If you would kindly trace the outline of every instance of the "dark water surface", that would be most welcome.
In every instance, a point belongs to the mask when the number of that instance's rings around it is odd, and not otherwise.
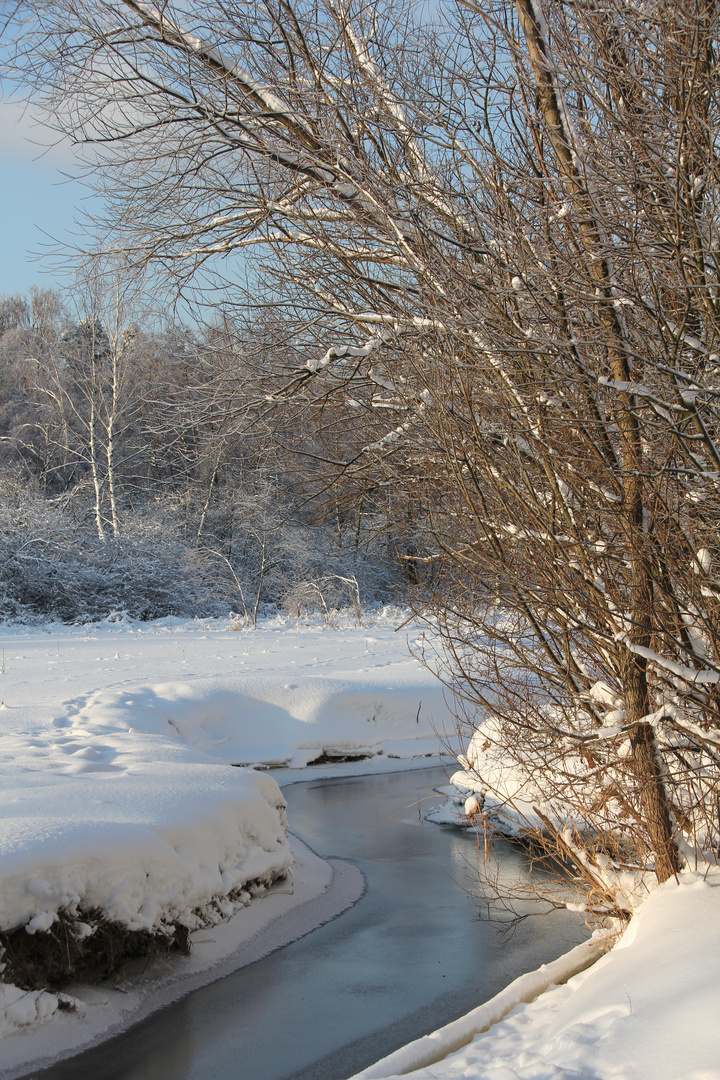
[[[450,1021],[494,995],[518,975],[553,959],[588,935],[579,917],[565,913],[523,922],[508,942],[492,924],[478,920],[479,901],[472,896],[480,855],[474,835],[425,823],[421,815],[438,802],[432,787],[448,782],[440,768],[419,771],[297,784],[284,789],[292,830],[321,855],[346,858],[360,867],[369,884],[364,898],[337,919],[268,957],[187,996],[104,1044],[32,1076],[49,1080],[343,1080],[399,1046]],[[511,876],[523,872],[519,855],[506,845],[501,852],[504,871]]]

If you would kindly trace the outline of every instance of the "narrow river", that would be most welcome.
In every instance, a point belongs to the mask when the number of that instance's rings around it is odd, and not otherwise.
[[[284,788],[291,828],[320,855],[346,858],[358,865],[367,878],[367,893],[357,904],[330,923],[260,961],[195,992],[102,1045],[32,1076],[37,1080],[343,1080],[404,1043],[446,1023],[491,997],[518,975],[560,955],[588,935],[579,917],[565,912],[522,922],[509,940],[493,924],[479,919],[476,883],[480,853],[474,836],[424,822],[423,815],[438,799],[432,788],[447,782],[440,768],[370,777],[311,781]],[[519,855],[505,844],[501,850],[503,873],[508,879],[525,873]]]

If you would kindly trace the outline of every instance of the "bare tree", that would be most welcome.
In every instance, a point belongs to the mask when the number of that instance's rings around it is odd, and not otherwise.
[[[271,398],[300,400],[317,412],[335,396],[372,431],[337,468],[406,491],[419,529],[408,562],[433,568],[435,589],[428,606],[447,645],[443,675],[481,727],[467,764],[483,772],[482,740],[495,742],[536,785],[534,823],[549,828],[621,908],[617,873],[653,871],[661,882],[678,871],[687,840],[702,852],[717,843],[719,642],[717,557],[718,411],[718,165],[717,4],[664,0],[648,9],[620,4],[463,3],[427,28],[403,5],[368,8],[333,0],[270,0],[240,9],[221,0],[154,7],[143,0],[28,0],[26,27],[12,63],[40,89],[65,130],[85,142],[110,208],[113,242],[138,263],[162,266],[188,287],[221,283],[229,304],[282,305],[295,327],[295,366]],[[232,291],[242,269],[246,292]]]
[[[54,444],[64,465],[89,472],[93,493],[93,512],[98,539],[105,540],[107,525],[116,538],[120,530],[118,473],[143,450],[126,438],[142,407],[138,328],[132,317],[139,314],[136,283],[117,269],[100,273],[96,264],[92,276],[76,284],[75,303],[81,315],[73,322],[66,314],[63,332],[36,333],[30,343],[35,354],[25,356],[29,384],[42,412],[29,426],[44,433],[44,440]]]

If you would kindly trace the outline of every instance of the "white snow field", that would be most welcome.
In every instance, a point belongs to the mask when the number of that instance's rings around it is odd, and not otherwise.
[[[331,627],[276,618],[248,631],[233,620],[139,624],[121,620],[87,627],[3,627],[0,638],[0,927],[37,933],[52,925],[59,911],[79,911],[78,933],[84,909],[95,908],[129,928],[168,929],[178,921],[192,930],[193,953],[133,965],[109,984],[68,987],[76,1012],[59,1010],[63,996],[0,984],[0,1078],[8,1080],[114,1033],[177,997],[273,950],[333,917],[358,898],[364,888],[358,870],[343,861],[323,861],[285,832],[282,792],[268,773],[232,765],[279,765],[282,783],[313,775],[375,772],[430,764],[455,731],[452,715],[438,682],[409,652],[418,631],[393,629],[403,618],[397,610],[378,614],[367,627]],[[652,893],[612,952],[592,942],[516,981],[495,999],[358,1074],[365,1080],[411,1074],[422,1080],[720,1080],[717,1043],[720,991],[720,870],[711,867],[706,873],[687,873]]]
[[[63,997],[0,984],[0,1035],[24,1031],[54,1017],[52,1035],[4,1041],[0,1070],[44,1055],[88,1042],[189,988],[187,980],[223,959],[223,950],[202,948],[202,928],[232,916],[231,951],[273,918],[295,909],[274,939],[290,940],[351,904],[362,892],[361,876],[351,868],[329,867],[305,850],[286,885],[276,885],[262,904],[247,904],[288,875],[292,860],[280,787],[266,772],[231,765],[285,766],[283,780],[294,780],[312,760],[366,759],[334,769],[372,771],[437,760],[440,733],[452,723],[439,683],[408,651],[407,632],[393,632],[402,615],[395,610],[377,616],[373,627],[341,629],[278,618],[247,632],[233,619],[196,623],[167,619],[151,625],[117,621],[85,627],[4,627],[0,633],[0,928],[36,934],[52,927],[61,911],[75,919],[74,934],[93,934],[89,910],[130,929],[171,933],[177,924],[195,933],[191,958],[174,957],[162,974],[163,994],[156,984],[134,985],[133,995],[84,990],[77,1007],[82,1020],[57,1011]],[[268,934],[254,951],[268,952]],[[183,987],[169,988],[170,970]],[[302,907],[314,899],[313,915]]]

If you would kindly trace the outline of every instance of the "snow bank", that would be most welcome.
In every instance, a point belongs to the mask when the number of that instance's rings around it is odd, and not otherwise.
[[[351,672],[341,668],[330,675],[269,672],[265,674],[232,674],[134,686],[131,695],[122,690],[102,690],[88,696],[71,719],[74,727],[88,727],[99,734],[120,732],[143,733],[182,741],[232,764],[302,767],[322,757],[424,756],[438,751],[438,738],[432,727],[430,709],[422,710],[423,696],[436,697],[432,685],[418,690],[418,667],[408,658],[394,662],[392,672],[376,668]]]
[[[594,943],[587,943],[537,972],[522,977],[495,998],[459,1020],[402,1049],[357,1075],[353,1080],[386,1080],[410,1073],[419,1080],[555,1080],[645,1080],[718,1080],[720,1074],[717,1051],[717,1024],[720,1011],[720,869],[713,867],[706,874],[684,873],[678,883],[670,881],[654,891],[639,910],[620,942],[591,968],[544,992],[550,983],[567,979],[584,950],[589,963]],[[519,1004],[535,994],[542,995],[530,1004]]]
[[[557,798],[547,803],[547,794],[535,778],[537,774],[531,759],[524,762],[523,747],[517,743],[508,751],[497,718],[490,717],[473,731],[464,752],[457,756],[461,769],[450,775],[451,785],[442,792],[448,796],[447,803],[428,817],[440,824],[466,825],[481,813],[495,833],[508,837],[524,835],[530,827],[543,831],[544,825],[536,812],[537,807],[561,830],[570,822],[578,829],[587,828],[587,824],[573,808],[562,804],[563,814],[559,816]],[[578,761],[567,755],[567,749],[559,744],[555,750],[566,771],[575,770],[577,793],[586,781]]]
[[[294,859],[291,879],[274,886],[260,903],[254,903],[208,930],[200,929],[191,934],[192,952],[148,964],[143,960],[135,962],[125,974],[95,987],[80,983],[68,987],[69,996],[21,991],[14,987],[0,986],[0,1007],[6,1005],[3,1034],[17,1033],[20,1037],[3,1039],[0,1057],[0,1076],[5,1080],[16,1080],[116,1034],[191,992],[260,959],[337,916],[361,896],[365,886],[361,872],[350,863],[319,858],[295,837],[289,838]],[[72,1012],[62,1008],[62,1003],[72,1005]]]
[[[190,930],[234,914],[267,884],[286,875],[291,863],[282,795],[276,781],[263,772],[231,765],[283,765],[289,778],[317,759],[418,759],[439,753],[437,730],[451,727],[450,715],[434,677],[409,655],[406,635],[395,635],[391,618],[371,628],[337,629],[276,619],[252,631],[238,630],[236,620],[195,623],[168,619],[152,625],[122,621],[87,627],[2,628],[0,647],[0,931],[47,933],[66,912],[79,935],[95,932],[90,910],[132,932],[172,933],[178,925]],[[14,991],[3,984],[0,1024],[10,1031],[45,1019],[58,1007],[55,996]]]
[[[158,931],[177,922],[192,930],[204,920],[203,910],[212,902],[225,903],[247,883],[285,876],[290,866],[282,796],[274,780],[250,770],[234,770],[198,761],[187,748],[166,748],[133,737],[117,739],[113,747],[91,741],[78,751],[65,745],[23,747],[19,739],[8,739],[14,756],[0,765],[0,926],[6,932],[23,925],[29,934],[50,929],[61,909],[100,909],[107,919],[121,923],[129,930]]]

